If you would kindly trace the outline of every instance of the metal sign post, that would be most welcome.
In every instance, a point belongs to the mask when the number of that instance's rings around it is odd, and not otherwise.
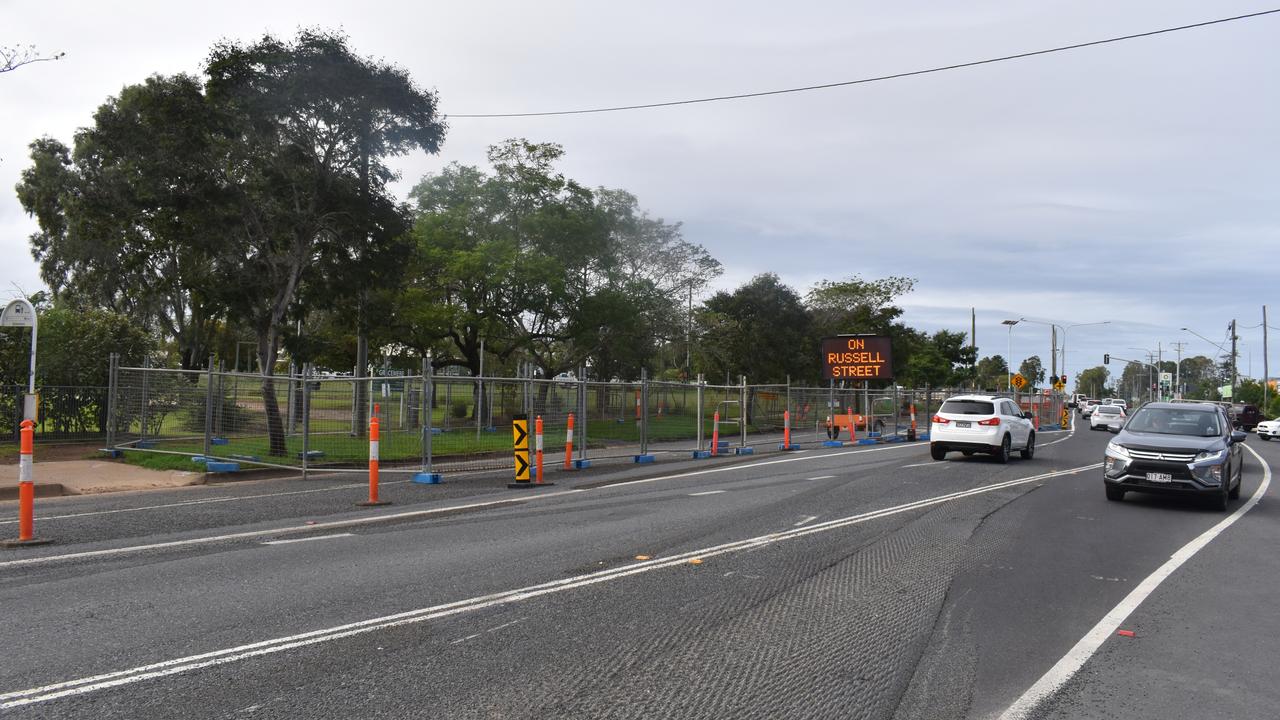
[[[35,375],[37,344],[37,316],[34,308],[28,300],[20,298],[12,301],[0,312],[0,327],[31,327],[31,340],[29,362],[29,375],[27,395],[24,399],[24,419],[36,421],[36,413]]]

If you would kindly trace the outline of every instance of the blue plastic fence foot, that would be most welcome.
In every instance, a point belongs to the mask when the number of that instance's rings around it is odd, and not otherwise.
[[[656,460],[655,455],[641,454],[633,456],[634,462],[637,464],[647,464],[654,463]]]
[[[418,472],[412,478],[412,482],[419,484],[440,484],[442,481],[442,476],[440,473]]]
[[[210,461],[205,464],[207,472],[214,473],[239,472],[239,463],[231,462],[222,462]]]
[[[734,449],[734,455],[750,455],[754,454],[754,447],[739,447]]]
[[[692,452],[692,459],[707,459],[711,457],[711,454],[709,450],[696,450]]]
[[[577,459],[573,461],[573,466],[577,469],[586,469],[591,467],[591,459]]]
[[[844,445],[843,441],[833,440],[823,441],[822,446],[825,447],[843,447]]]

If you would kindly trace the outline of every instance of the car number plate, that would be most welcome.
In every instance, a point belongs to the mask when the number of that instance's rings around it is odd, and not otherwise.
[[[1146,479],[1151,482],[1167,483],[1172,481],[1172,476],[1168,473],[1156,473],[1152,472],[1146,474]]]
[[[956,428],[971,428],[971,421],[956,421]]]

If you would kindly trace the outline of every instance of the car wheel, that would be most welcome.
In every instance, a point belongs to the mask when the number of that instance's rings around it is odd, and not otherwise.
[[[1122,488],[1107,485],[1105,488],[1107,501],[1123,501],[1126,491]]]
[[[935,443],[931,443],[930,448],[930,453],[933,460],[938,461],[944,460],[947,452],[946,447]]]
[[[1270,436],[1264,435],[1259,434],[1259,438],[1263,441],[1270,441]]]
[[[1033,458],[1035,449],[1035,436],[1034,432],[1029,434],[1025,449],[1021,449],[1021,457],[1025,460],[1029,460]]]
[[[974,453],[974,451],[970,450],[963,450],[961,451],[964,457],[971,457]]]
[[[997,462],[1004,464],[1008,463],[1011,453],[1011,442],[1010,437],[1006,435],[997,449],[995,455]]]

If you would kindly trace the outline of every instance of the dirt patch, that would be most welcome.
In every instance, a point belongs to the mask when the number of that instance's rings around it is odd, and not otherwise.
[[[39,453],[33,469],[35,484],[60,484],[64,494],[90,494],[178,487],[205,484],[205,475],[201,472],[175,471],[158,471],[106,460],[90,460],[42,461]],[[17,465],[10,465],[0,470],[0,490],[16,488],[18,479]]]

